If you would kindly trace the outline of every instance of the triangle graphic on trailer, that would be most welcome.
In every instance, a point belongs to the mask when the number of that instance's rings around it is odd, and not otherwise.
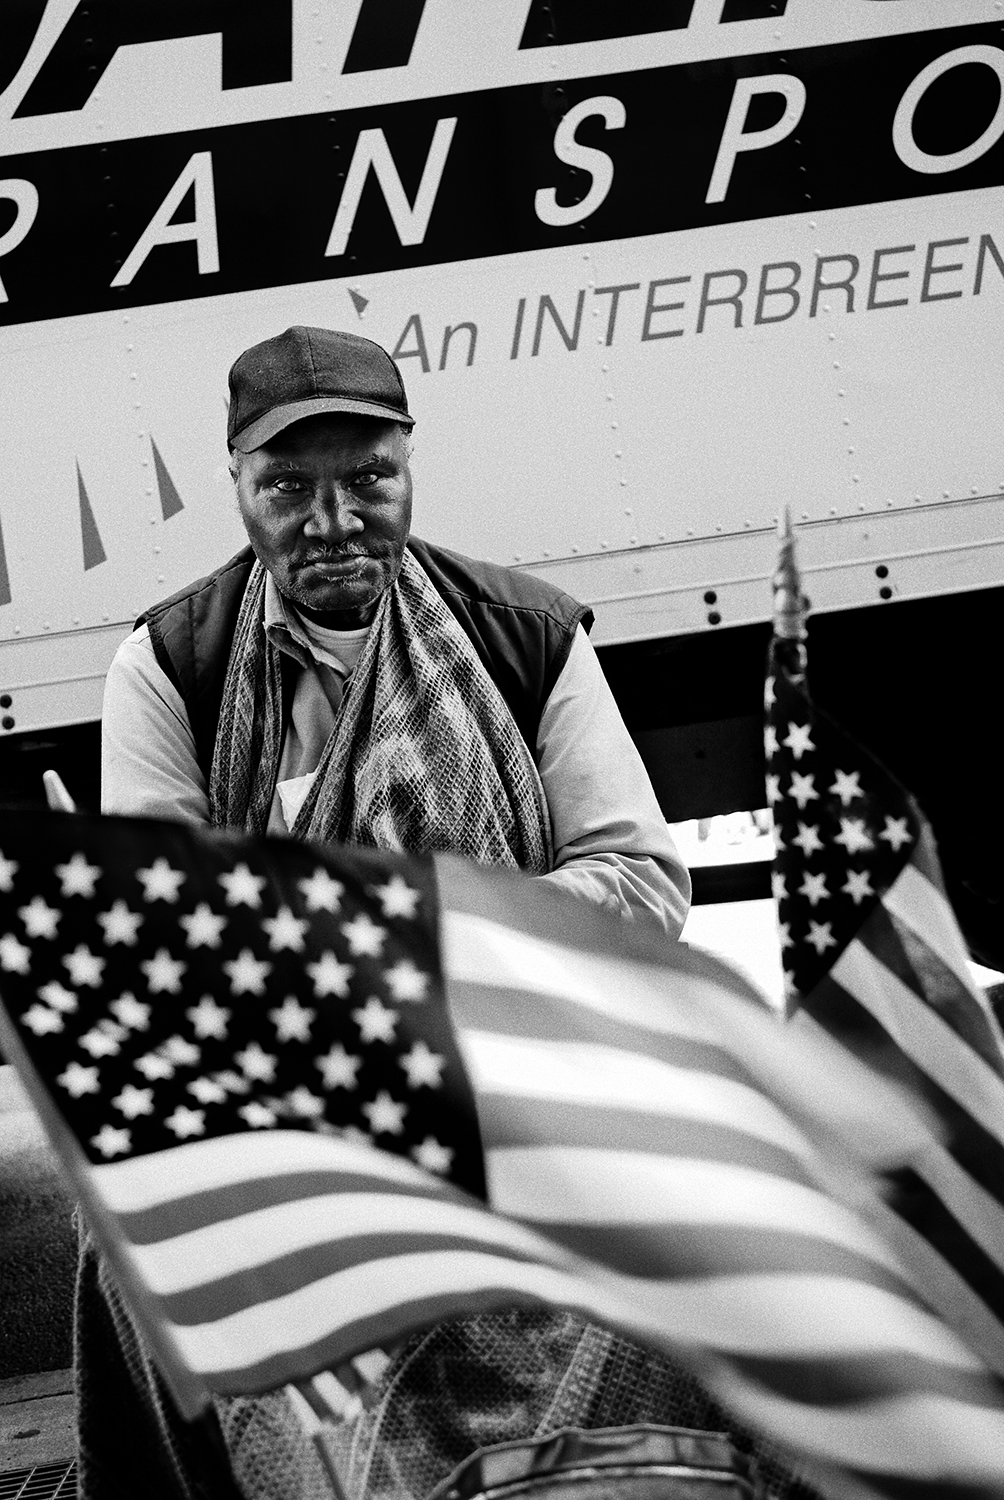
[[[3,535],[2,524],[0,522],[0,606],[8,604],[12,602]]]
[[[184,505],[155,442],[151,436],[151,442],[163,519],[165,521],[184,510]]]
[[[104,563],[107,559],[80,469],[78,461],[77,470],[83,562],[85,571]]]

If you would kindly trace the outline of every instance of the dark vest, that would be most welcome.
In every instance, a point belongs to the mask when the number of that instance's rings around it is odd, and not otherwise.
[[[577,624],[591,628],[593,613],[556,588],[528,574],[489,563],[477,562],[412,537],[407,545],[471,641],[484,667],[504,698],[531,753],[535,755],[537,732],[542,710],[567,659]],[[147,623],[157,662],[182,695],[193,732],[199,761],[208,782],[230,649],[243,594],[255,556],[249,546],[216,571],[144,612],[136,624]]]

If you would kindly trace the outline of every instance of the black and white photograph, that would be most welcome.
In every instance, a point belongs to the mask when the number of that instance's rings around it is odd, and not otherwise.
[[[0,1500],[1004,1500],[1004,831],[1000,710],[1004,645],[1004,0],[0,0]]]

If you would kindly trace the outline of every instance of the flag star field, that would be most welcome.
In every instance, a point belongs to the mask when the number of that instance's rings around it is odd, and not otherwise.
[[[807,996],[858,932],[865,918],[907,863],[919,830],[906,793],[874,760],[862,753],[860,765],[848,764],[849,743],[808,700],[802,675],[786,661],[786,643],[775,647],[774,671],[767,694],[768,795],[774,824],[776,847],[774,893],[778,903],[783,962],[790,995]]]
[[[404,877],[391,856],[372,855],[372,879],[362,887],[337,880],[321,855],[304,846],[281,866],[225,857],[225,840],[198,872],[182,858],[129,862],[129,838],[86,848],[86,820],[66,820],[64,848],[51,840],[28,857],[0,855],[0,888],[12,896],[17,922],[0,934],[0,971],[9,1008],[56,1088],[59,1103],[88,1156],[96,1164],[159,1151],[182,1142],[278,1127],[343,1132],[371,1141],[478,1193],[484,1190],[474,1105],[441,997],[433,888],[417,886],[414,861]]]

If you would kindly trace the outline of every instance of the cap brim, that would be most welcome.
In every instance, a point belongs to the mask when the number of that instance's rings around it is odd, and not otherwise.
[[[361,416],[399,423],[409,427],[414,425],[414,418],[399,409],[373,401],[331,396],[318,396],[278,406],[242,429],[231,439],[230,448],[247,453],[259,448],[289,426],[305,418],[330,413]]]

